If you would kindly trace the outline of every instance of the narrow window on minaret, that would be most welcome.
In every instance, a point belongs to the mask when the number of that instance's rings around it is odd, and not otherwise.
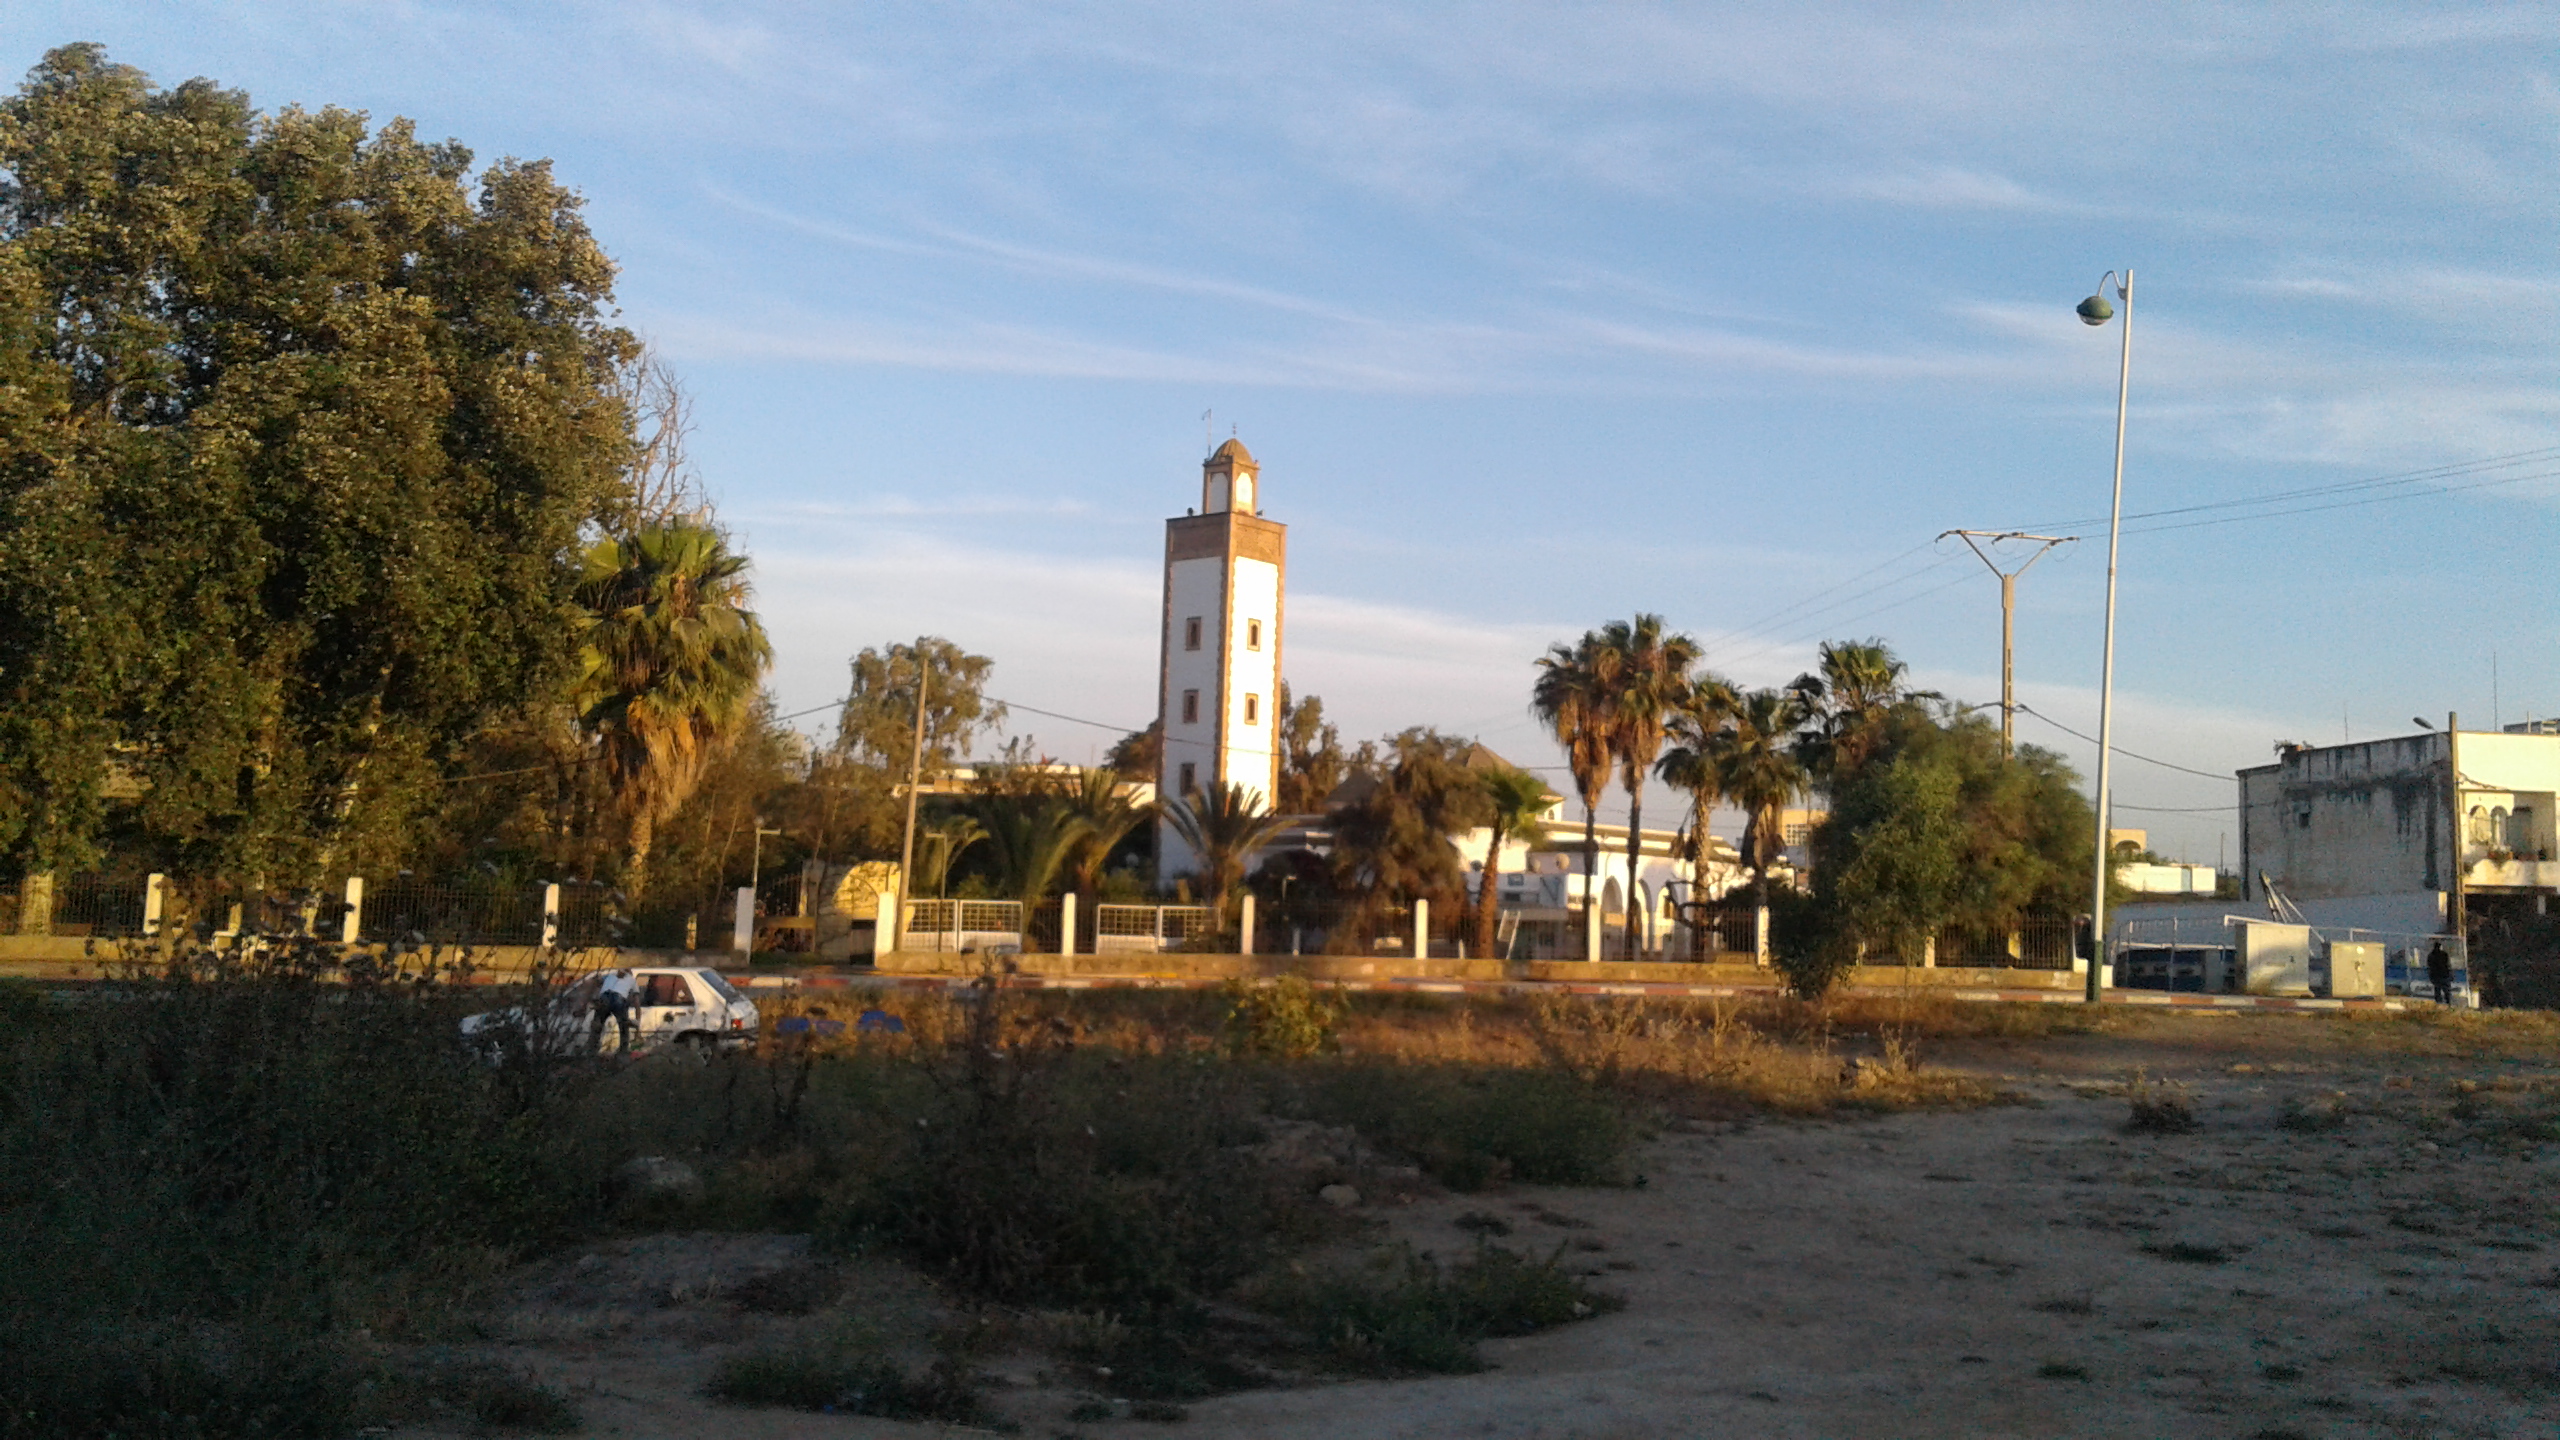
[[[1259,619],[1247,621],[1247,634],[1248,650],[1259,651],[1262,647],[1262,628]]]
[[[1195,690],[1186,690],[1183,695],[1182,708],[1182,724],[1198,724],[1199,700],[1199,692]]]
[[[1196,789],[1196,765],[1191,762],[1185,762],[1180,765],[1178,787],[1183,796],[1187,796]]]
[[[1248,693],[1244,701],[1243,723],[1248,726],[1257,725],[1259,716],[1259,695]]]
[[[1202,619],[1198,617],[1188,617],[1185,622],[1185,649],[1189,651],[1201,650],[1202,645]]]

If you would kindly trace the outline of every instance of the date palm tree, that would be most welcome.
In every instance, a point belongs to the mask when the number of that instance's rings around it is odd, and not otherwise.
[[[1111,854],[1130,833],[1156,813],[1153,804],[1133,802],[1120,792],[1125,776],[1111,767],[1087,769],[1072,797],[1073,808],[1083,824],[1083,832],[1069,866],[1077,893],[1091,895],[1096,891]]]
[[[1232,897],[1241,884],[1247,859],[1288,824],[1288,818],[1268,812],[1257,792],[1239,783],[1218,783],[1205,790],[1196,789],[1181,799],[1163,804],[1162,813],[1167,822],[1200,859],[1220,931],[1225,932]]]
[[[755,613],[748,608],[747,557],[731,553],[716,526],[677,519],[597,541],[586,553],[576,598],[583,611],[580,678],[574,693],[583,729],[594,738],[605,778],[627,823],[624,893],[636,900],[643,891],[656,828],[692,795],[710,762],[750,717],[773,650]]]
[[[1478,779],[1491,805],[1490,838],[1482,871],[1474,923],[1474,954],[1480,958],[1492,958],[1497,930],[1498,890],[1501,854],[1506,841],[1514,840],[1534,846],[1546,838],[1541,818],[1554,798],[1540,778],[1529,772],[1510,767],[1481,772]]]
[[[1596,806],[1608,783],[1611,769],[1611,724],[1604,668],[1608,661],[1598,631],[1588,631],[1577,643],[1555,643],[1536,663],[1540,672],[1533,688],[1532,710],[1561,746],[1585,813],[1582,909],[1586,911],[1597,901]],[[1578,935],[1589,935],[1588,922],[1576,926]],[[1584,960],[1599,960],[1598,954],[1585,953]]]
[[[1643,788],[1662,749],[1668,724],[1689,692],[1689,671],[1701,654],[1697,641],[1683,634],[1666,633],[1661,615],[1640,612],[1629,622],[1610,622],[1601,632],[1603,653],[1610,658],[1604,667],[1610,749],[1630,801],[1627,844],[1627,959],[1638,959],[1643,929],[1638,921]]]

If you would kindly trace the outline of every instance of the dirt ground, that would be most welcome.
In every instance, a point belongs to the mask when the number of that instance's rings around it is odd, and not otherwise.
[[[1554,1251],[1628,1302],[1623,1310],[1530,1338],[1488,1342],[1482,1375],[1267,1390],[1190,1403],[1180,1423],[1067,1418],[1089,1395],[1052,1380],[1036,1355],[988,1362],[991,1401],[1028,1436],[1166,1434],[1200,1437],[1891,1437],[2510,1437],[2560,1434],[2560,1148],[2518,1133],[2510,1117],[2554,1099],[2560,1056],[2458,1054],[2435,1032],[2302,1017],[2172,1015],[2113,1034],[1937,1044],[1922,1060],[2003,1079],[2019,1102],[1975,1111],[1838,1120],[1675,1125],[1640,1151],[1641,1187],[1509,1190],[1375,1207],[1381,1237],[1455,1255],[1472,1243],[1459,1216],[1501,1218],[1512,1246]],[[957,1433],[954,1428],[715,1405],[697,1394],[720,1353],[799,1320],[742,1309],[730,1299],[741,1282],[808,1264],[796,1237],[660,1235],[561,1258],[527,1274],[500,1352],[573,1393],[593,1434],[632,1437],[848,1437]],[[878,1262],[856,1272],[850,1309],[884,1331],[920,1330],[938,1313],[928,1286]],[[2198,1127],[2185,1134],[2129,1134],[2125,1082],[2139,1069],[2192,1095]]]

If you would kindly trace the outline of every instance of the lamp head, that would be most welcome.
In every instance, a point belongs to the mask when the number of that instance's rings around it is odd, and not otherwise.
[[[2103,294],[2093,294],[2080,302],[2075,311],[2085,324],[2093,327],[2103,325],[2113,318],[2115,311]]]

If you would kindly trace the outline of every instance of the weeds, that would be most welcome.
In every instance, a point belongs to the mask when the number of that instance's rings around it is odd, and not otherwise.
[[[1559,1266],[1562,1248],[1542,1262],[1481,1240],[1468,1260],[1446,1268],[1404,1245],[1377,1255],[1366,1269],[1285,1284],[1264,1295],[1265,1305],[1306,1332],[1331,1366],[1360,1373],[1471,1373],[1483,1367],[1475,1348],[1481,1339],[1528,1334],[1620,1307],[1622,1300],[1589,1289]]]
[[[985,1420],[989,1412],[962,1363],[945,1356],[923,1371],[912,1371],[883,1353],[841,1336],[753,1350],[722,1360],[704,1390],[712,1398],[740,1405],[777,1407],[901,1420],[970,1424]]]
[[[2129,1111],[2126,1128],[2135,1134],[2181,1134],[2194,1131],[2199,1126],[2192,1093],[2187,1086],[2173,1082],[2152,1082],[2138,1069],[2126,1088]]]

